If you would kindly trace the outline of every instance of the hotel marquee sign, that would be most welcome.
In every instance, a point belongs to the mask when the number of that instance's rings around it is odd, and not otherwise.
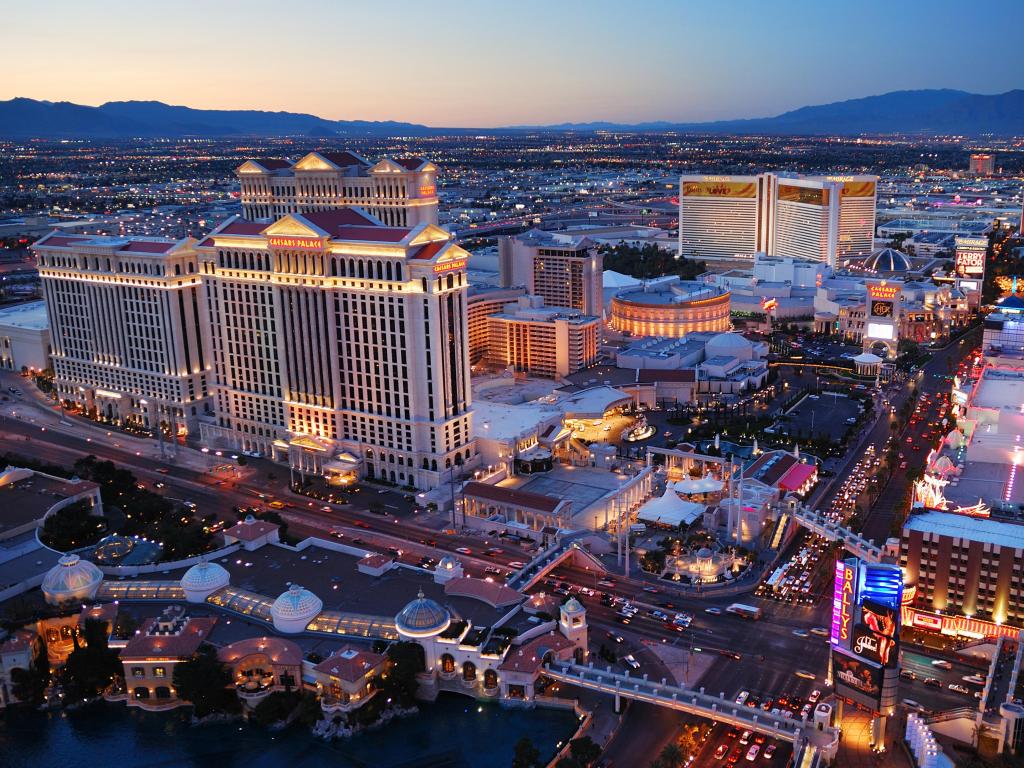
[[[319,251],[323,249],[324,245],[323,239],[318,237],[284,236],[276,236],[272,235],[268,237],[268,246],[272,248],[283,249],[313,251]]]

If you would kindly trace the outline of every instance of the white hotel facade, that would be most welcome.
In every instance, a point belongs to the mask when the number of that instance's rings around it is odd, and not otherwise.
[[[209,447],[259,452],[299,470],[343,483],[364,475],[429,489],[478,459],[472,437],[468,354],[466,253],[438,225],[434,165],[417,158],[388,159],[372,164],[351,153],[310,153],[298,161],[249,161],[238,168],[244,217],[231,218],[199,242],[48,235],[35,245],[52,327],[56,386],[61,396],[114,421],[154,426],[157,419],[183,425]]]
[[[821,261],[835,267],[840,259],[851,256],[868,256],[872,250],[875,225],[877,177],[868,175],[816,177],[783,177],[768,172],[753,176],[723,176],[683,175],[680,180],[679,211],[679,254],[689,258],[749,258],[758,252],[773,256]]]
[[[202,331],[203,296],[195,241],[154,238],[124,238],[50,233],[34,244],[49,320],[56,393],[61,400],[108,420],[153,428],[160,424],[173,434],[196,431],[200,417],[209,412],[209,350]]]

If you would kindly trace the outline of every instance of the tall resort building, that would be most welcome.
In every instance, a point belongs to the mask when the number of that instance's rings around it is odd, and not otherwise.
[[[231,219],[198,243],[213,359],[216,419],[201,428],[209,445],[262,452],[303,472],[325,475],[332,482],[343,483],[364,475],[422,488],[431,488],[477,458],[471,435],[471,403],[468,356],[466,252],[454,244],[449,233],[425,221],[410,227],[388,226],[360,207],[284,214],[272,222]]]
[[[841,258],[868,255],[872,250],[875,222],[877,176],[784,177],[765,173],[754,176],[682,176],[680,184],[679,254],[690,259],[752,257],[754,253],[824,262],[834,267]]]
[[[386,158],[373,163],[350,151],[337,152],[312,152],[293,162],[287,159],[270,159],[250,160],[236,169],[244,218],[251,220],[274,220],[287,214],[333,210],[341,207],[358,206],[388,226],[411,227],[424,223],[438,225],[438,203],[435,164],[419,158]]]
[[[208,369],[210,365],[209,352],[202,330],[202,288],[195,241],[140,237],[124,238],[50,233],[34,244],[50,325],[55,389],[61,401],[107,421],[153,429],[159,425],[172,434],[197,431],[199,419],[209,411]]]
[[[524,286],[530,295],[542,297],[546,305],[575,309],[586,315],[598,316],[602,315],[603,293],[603,257],[592,240],[582,236],[533,230],[520,235],[499,238],[499,270],[502,287]]]

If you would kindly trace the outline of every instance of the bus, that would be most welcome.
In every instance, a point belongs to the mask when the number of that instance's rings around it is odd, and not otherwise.
[[[775,570],[766,582],[766,586],[771,589],[778,589],[786,570],[786,565],[782,565]]]
[[[737,603],[732,603],[725,611],[741,617],[753,620],[757,620],[761,618],[763,614],[761,608],[753,606]]]

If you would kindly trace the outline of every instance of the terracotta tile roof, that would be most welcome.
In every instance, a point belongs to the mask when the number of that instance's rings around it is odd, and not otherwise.
[[[772,451],[763,454],[748,468],[743,473],[745,478],[753,478],[770,486],[774,486],[800,461],[788,452]]]
[[[301,648],[293,642],[284,639],[264,636],[244,639],[224,646],[218,650],[218,658],[224,663],[234,663],[248,656],[255,654],[265,654],[275,664],[295,666],[302,665],[303,655]]]
[[[338,650],[332,655],[314,667],[317,672],[341,679],[350,682],[355,682],[379,668],[387,660],[384,655],[369,652],[347,645]]]
[[[222,228],[211,233],[210,237],[215,237],[219,235],[258,235],[267,227],[266,223],[253,222],[241,219],[237,219],[227,224]]]
[[[530,492],[500,487],[475,481],[471,481],[463,487],[463,496],[471,496],[510,505],[525,507],[550,513],[554,511],[563,500],[549,496]]]
[[[637,383],[655,383],[663,381],[668,382],[694,382],[696,379],[694,369],[669,370],[647,369],[639,369],[637,375]]]
[[[356,165],[363,166],[368,166],[367,162],[354,153],[349,151],[343,151],[341,152],[316,152],[322,157],[340,167],[347,167]]]
[[[450,579],[445,585],[445,593],[450,596],[465,597],[480,600],[496,608],[520,602],[525,598],[523,594],[501,583],[467,577]]]
[[[550,633],[536,637],[523,646],[511,649],[502,664],[498,667],[499,671],[534,673],[540,670],[544,662],[544,656],[549,652],[556,654],[573,646],[572,642],[559,633],[553,631]]]
[[[324,211],[306,212],[295,216],[306,220],[333,236],[340,227],[351,226],[374,226],[376,223],[372,217],[352,207],[346,207]]]
[[[421,158],[411,157],[406,157],[402,158],[395,158],[393,162],[411,171],[419,170],[422,166],[426,164],[426,161]]]
[[[133,240],[119,250],[126,252],[149,253],[156,254],[165,253],[172,249],[176,243],[175,241],[151,241]]]
[[[338,228],[336,238],[342,240],[389,242],[399,243],[410,234],[411,230],[406,228],[400,228],[376,226],[342,226]]]
[[[428,260],[432,259],[449,244],[449,241],[436,241],[428,244],[421,247],[411,255],[411,258],[422,260]]]
[[[25,629],[17,631],[5,640],[0,643],[0,654],[20,652],[28,649],[31,645],[36,636],[36,633]]]
[[[50,233],[34,243],[35,246],[58,247],[67,247],[76,243],[91,239],[87,237],[75,237],[58,235],[54,233]]]
[[[139,631],[128,643],[120,655],[122,661],[146,660],[148,658],[167,658],[184,659],[189,658],[208,637],[218,618],[212,617],[189,617],[183,629],[177,635],[151,635],[150,632],[159,619],[153,618],[146,620]]]
[[[106,603],[90,606],[84,606],[80,613],[78,623],[80,627],[84,627],[85,623],[89,619],[94,619],[109,623],[113,623],[117,616],[119,607],[117,603]]]
[[[293,164],[289,160],[283,159],[268,158],[266,159],[255,159],[253,162],[268,170],[276,170],[289,167]]]

